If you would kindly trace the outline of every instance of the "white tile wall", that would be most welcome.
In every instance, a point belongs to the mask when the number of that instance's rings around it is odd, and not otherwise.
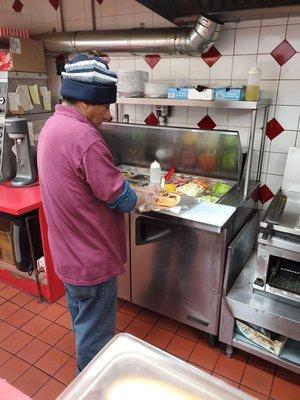
[[[299,81],[295,80],[281,80],[279,84],[278,95],[277,104],[280,105],[299,105],[300,107],[300,92],[298,87],[297,84]]]
[[[284,79],[300,79],[300,53],[297,53],[285,64],[282,67],[281,74],[281,78]],[[300,34],[300,24],[299,26],[299,36]]]
[[[300,52],[300,33],[299,35],[300,29],[300,21],[299,24],[292,25],[288,25],[287,30],[286,37],[287,39],[297,52]]]
[[[220,51],[222,55],[231,55],[234,53],[234,49],[236,30],[234,29],[223,30],[222,36],[221,34],[215,44],[215,47]]]
[[[152,28],[153,24],[153,17],[151,12],[143,12],[141,13],[135,13],[134,16],[134,24],[137,28],[143,25],[146,28]]]
[[[261,70],[261,79],[279,79],[280,71],[280,66],[270,54],[259,54],[257,58],[257,63]]]
[[[185,57],[180,57],[176,58],[171,58],[171,78],[172,80],[181,79],[189,79],[189,68],[190,62],[189,58]]]
[[[256,59],[257,59],[256,55],[235,55],[233,60],[233,64],[232,79],[242,80],[246,82],[248,71],[251,66],[256,63]]]
[[[275,113],[275,116],[279,123],[287,130],[298,130],[300,108],[299,107],[291,106],[277,106]],[[299,86],[299,81],[298,84]]]
[[[212,80],[225,79],[228,77],[228,71],[232,71],[233,56],[231,55],[229,56],[225,55],[227,56],[222,56],[210,69],[210,77]]]
[[[269,54],[272,51],[284,40],[286,32],[286,25],[282,25],[284,26],[280,26],[272,27],[274,26],[262,27],[261,30],[260,35],[259,50],[258,48],[259,53],[265,53]]]
[[[247,28],[243,29],[238,29],[236,34],[235,49],[235,53],[238,54],[257,54],[259,37],[260,29],[258,28]]]
[[[272,100],[272,104],[274,104],[277,102],[276,101],[278,90],[279,81],[277,80],[262,80],[260,85],[261,95],[262,98],[271,98]]]
[[[253,172],[257,172],[258,167],[259,151],[254,150],[253,155],[252,163],[251,167],[251,171]],[[270,153],[266,152],[264,152],[262,167],[262,173],[267,173],[268,171],[268,165]]]
[[[153,70],[153,78],[154,80],[165,81],[170,81],[171,79],[171,59],[169,58],[162,58],[158,63]]]
[[[193,80],[197,80],[199,79],[208,81],[209,77],[210,68],[208,66],[203,60],[201,57],[194,57],[190,59],[190,79]],[[217,62],[215,65],[219,64]]]
[[[229,113],[229,118],[228,125],[231,126],[248,127],[246,128],[250,127],[250,113],[249,111],[241,110],[230,110]]]
[[[271,18],[262,20],[262,26],[271,26],[282,25],[286,25],[288,21],[288,17],[284,17],[282,18]]]
[[[276,153],[270,152],[269,157],[268,173],[281,176],[283,175],[287,157],[287,154],[283,153]]]
[[[251,20],[247,21],[241,21],[237,23],[237,28],[244,28],[259,27],[261,24],[261,20]]]
[[[266,178],[266,183],[270,190],[275,194],[277,193],[280,188],[282,183],[282,179],[281,176],[278,175],[268,174]]]
[[[196,127],[198,123],[207,113],[207,109],[194,107],[190,107],[187,111],[188,125],[190,127]]]
[[[130,14],[118,15],[117,18],[117,29],[128,29],[135,25],[134,14],[132,13]]]
[[[296,131],[285,131],[279,135],[274,139],[271,142],[270,151],[275,153],[287,153],[289,148],[290,147],[294,147],[296,143]]]
[[[261,82],[262,96],[272,98],[273,105],[270,109],[269,119],[275,116],[279,123],[285,128],[284,132],[271,141],[266,138],[263,168],[262,183],[266,183],[275,194],[280,185],[288,148],[295,145],[300,146],[300,17],[281,18],[226,23],[222,33],[215,45],[222,55],[212,68],[208,67],[201,57],[184,57],[161,55],[161,59],[153,70],[149,67],[142,56],[125,55],[121,57],[109,53],[111,59],[110,66],[113,70],[126,69],[136,69],[148,71],[150,80],[159,81],[170,81],[183,80],[190,81],[193,85],[208,84],[216,86],[239,85],[246,83],[248,68],[257,61],[262,71]],[[103,0],[101,6],[95,1],[97,29],[108,29],[133,28],[144,24],[146,28],[155,27],[170,27],[174,25],[133,0]],[[47,0],[22,0],[24,5],[22,13],[16,13],[11,10],[12,0],[0,0],[0,26],[28,27],[32,33],[40,33],[53,28],[60,30],[60,10],[54,10]],[[214,120],[218,128],[229,128],[240,132],[242,145],[247,146],[249,138],[250,112],[195,108],[178,108],[173,108],[169,124],[196,128],[199,121],[207,114]],[[80,30],[91,29],[91,15],[90,0],[63,0],[66,30]],[[287,62],[284,66],[280,67],[270,54],[284,39],[288,40],[298,53]],[[149,113],[156,110],[149,106],[125,106],[122,112],[130,114],[130,121],[142,123]],[[58,98],[60,83],[52,60],[49,66],[49,84],[56,97]],[[255,148],[252,170],[256,171],[261,134],[261,130],[257,129],[255,139]],[[261,127],[263,115],[260,110],[257,120],[257,128]]]
[[[290,16],[288,22],[290,24],[300,24],[300,16]]]
[[[255,150],[259,151],[261,142],[262,134],[262,130],[260,129],[256,129],[256,131],[254,143],[254,150]],[[265,146],[264,148],[266,152],[269,152],[270,150],[271,143],[270,139],[266,136],[265,141]]]

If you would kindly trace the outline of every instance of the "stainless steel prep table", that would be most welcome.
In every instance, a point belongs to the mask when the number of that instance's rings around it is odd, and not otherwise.
[[[178,215],[168,211],[152,212],[147,214],[131,213],[128,234],[130,238],[130,268],[127,273],[130,278],[130,291],[127,283],[127,298],[134,303],[207,332],[209,343],[213,345],[218,334],[222,286],[228,246],[237,233],[252,215],[257,191],[260,183],[251,181],[249,195],[244,197],[244,179],[242,175],[243,156],[238,132],[226,131],[206,131],[184,128],[166,128],[124,124],[104,124],[102,132],[118,164],[141,168],[147,168],[154,159],[158,159],[164,170],[168,170],[175,162],[177,172],[195,176],[219,179],[225,182],[236,182],[228,193],[218,204],[210,204],[202,202],[187,210],[181,210]],[[205,171],[202,162],[201,153],[214,155],[214,171]]]

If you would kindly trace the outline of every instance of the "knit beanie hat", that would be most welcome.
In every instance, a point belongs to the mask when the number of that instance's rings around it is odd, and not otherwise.
[[[84,101],[91,104],[110,104],[116,102],[116,97],[117,89],[116,85],[117,81],[117,74],[109,69],[107,63],[99,57],[90,57],[84,54],[78,54],[70,61],[65,66],[65,72],[62,72],[63,79],[60,93],[62,97],[69,97],[80,101]]]

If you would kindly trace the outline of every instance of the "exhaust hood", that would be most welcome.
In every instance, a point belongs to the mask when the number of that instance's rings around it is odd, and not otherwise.
[[[236,21],[251,19],[285,17],[291,15],[300,15],[300,0],[171,0],[136,0],[136,1],[177,25],[182,25],[193,24],[197,18],[199,14],[205,15],[209,18],[219,20],[223,22]]]

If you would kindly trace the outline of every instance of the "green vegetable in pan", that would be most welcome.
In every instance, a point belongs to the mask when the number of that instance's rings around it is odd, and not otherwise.
[[[204,196],[200,196],[200,200],[205,201],[203,202],[215,203],[217,202],[219,198],[217,196],[213,195],[202,195]]]
[[[220,182],[216,182],[218,183],[215,183],[212,189],[212,193],[215,195],[220,197],[225,195],[230,189],[230,185]]]

